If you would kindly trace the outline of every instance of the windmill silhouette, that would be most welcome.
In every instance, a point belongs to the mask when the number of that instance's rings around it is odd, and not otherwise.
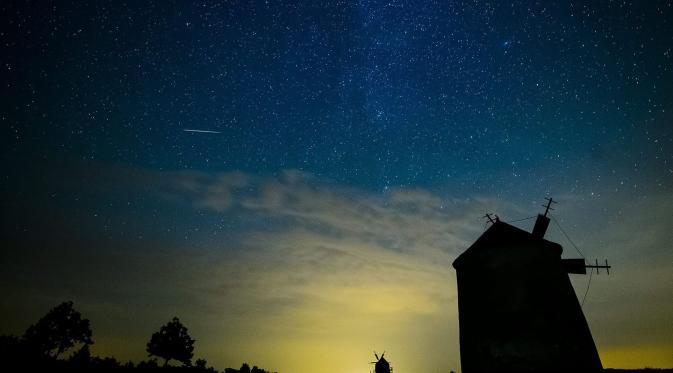
[[[390,373],[392,372],[392,368],[389,363],[384,357],[385,353],[385,350],[380,357],[379,357],[375,351],[374,350],[374,355],[377,361],[371,362],[369,363],[371,364],[375,364],[375,366],[374,373]]]
[[[587,274],[587,268],[610,271],[611,265],[587,264],[584,258],[562,258],[563,247],[544,238],[550,222],[549,214],[555,201],[548,197],[544,214],[538,214],[533,230],[529,232],[487,215],[491,226],[452,263],[456,268],[461,369],[463,373],[556,372],[603,372],[602,364],[585,316],[568,274]],[[581,254],[554,218],[560,230]]]

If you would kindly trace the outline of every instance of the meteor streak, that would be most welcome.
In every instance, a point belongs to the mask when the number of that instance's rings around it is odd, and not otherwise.
[[[184,132],[188,132],[205,133],[219,134],[222,132],[218,131],[207,130],[191,129],[183,129]]]

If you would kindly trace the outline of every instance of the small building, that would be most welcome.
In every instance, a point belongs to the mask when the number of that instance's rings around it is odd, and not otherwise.
[[[584,261],[573,259],[561,260],[562,245],[543,239],[550,220],[546,215],[538,216],[532,234],[496,219],[490,227],[464,252],[452,263],[457,273],[460,346],[462,372],[590,372],[602,370],[602,365],[588,325],[567,273],[586,273]]]

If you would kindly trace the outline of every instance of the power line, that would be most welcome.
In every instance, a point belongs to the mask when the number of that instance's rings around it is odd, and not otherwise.
[[[586,289],[581,303],[581,307],[583,307],[584,304],[589,290],[593,273],[594,269],[592,267],[590,273],[590,274]]]
[[[535,216],[531,216],[529,217],[528,217],[520,219],[510,221],[506,221],[506,223],[513,223],[522,221],[531,219],[537,217]]]
[[[552,214],[549,214],[559,229],[563,234],[566,238],[583,258],[585,259],[585,257],[578,247],[577,246],[570,238],[567,233],[566,233]]]
[[[563,234],[566,238],[572,245],[582,257],[582,258],[586,260],[585,256],[583,254],[577,246],[572,240],[561,226],[560,224],[555,218],[552,214],[549,214],[559,229]],[[583,307],[589,291],[593,275],[594,269],[592,266],[587,284],[581,303],[581,307]]]

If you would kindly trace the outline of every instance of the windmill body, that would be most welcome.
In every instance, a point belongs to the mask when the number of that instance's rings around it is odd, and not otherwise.
[[[546,216],[539,215],[532,234],[496,219],[486,232],[453,262],[457,274],[461,364],[464,373],[485,372],[585,372],[600,371],[602,367],[591,333],[567,273],[580,273],[576,267],[576,261],[565,261],[561,259],[562,247],[558,244],[543,239],[549,220]]]

